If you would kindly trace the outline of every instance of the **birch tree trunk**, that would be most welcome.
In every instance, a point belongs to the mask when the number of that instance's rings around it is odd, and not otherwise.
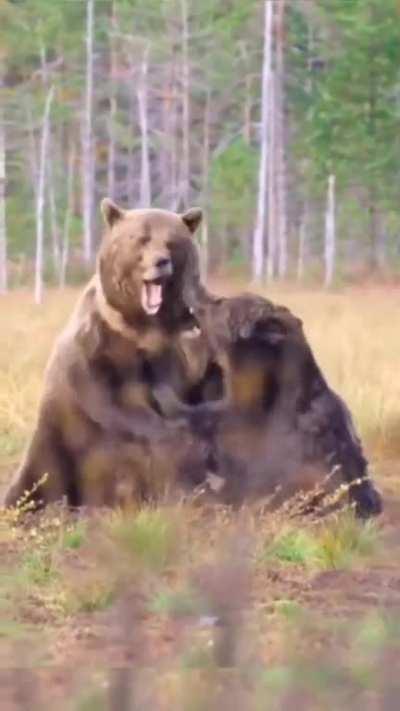
[[[38,182],[36,212],[36,247],[35,270],[35,287],[34,296],[36,304],[41,304],[43,296],[43,270],[44,236],[44,216],[45,198],[46,176],[46,160],[49,140],[50,118],[50,112],[54,94],[54,86],[52,85],[47,94],[43,117],[40,148]]]
[[[328,181],[327,201],[325,221],[325,277],[324,282],[326,288],[332,285],[335,268],[336,246],[335,204],[335,176],[330,174]]]
[[[32,183],[32,189],[35,205],[37,200],[37,186],[38,172],[37,165],[38,161],[37,156],[37,149],[34,130],[34,126],[31,101],[28,95],[25,102],[26,106],[27,126],[29,165]]]
[[[60,264],[60,232],[57,217],[57,213],[55,193],[53,165],[53,161],[51,158],[48,163],[47,185],[49,205],[51,234],[52,246],[52,252],[53,266],[55,274],[59,274]],[[43,88],[47,91],[49,90],[49,83],[50,77],[48,68],[46,47],[42,40],[40,43],[39,49],[40,55]],[[48,155],[53,158],[53,154],[50,143],[51,139],[51,131],[49,128],[49,140]],[[32,150],[33,164],[34,166],[36,161],[35,157],[36,151],[35,152],[34,136],[32,136],[33,140]]]
[[[148,123],[148,89],[147,85],[148,77],[148,47],[146,47],[143,56],[141,67],[141,73],[137,90],[137,95],[139,111],[139,119],[141,138],[141,167],[140,190],[140,207],[145,208],[151,205],[150,159],[149,154]]]
[[[300,282],[304,278],[306,270],[306,263],[308,255],[308,232],[310,228],[309,224],[310,206],[306,196],[304,202],[299,229],[298,241],[297,278]],[[307,77],[305,89],[311,100],[313,91],[313,80],[312,63],[314,52],[314,39],[313,28],[309,20],[308,22],[307,43]],[[302,169],[306,174],[308,169],[308,161],[304,161],[302,165]]]
[[[265,221],[266,212],[268,157],[268,144],[270,112],[269,107],[271,76],[272,48],[272,32],[273,4],[271,0],[264,0],[264,44],[263,55],[262,88],[261,127],[261,150],[259,167],[258,188],[258,196],[255,228],[253,238],[252,263],[252,276],[254,281],[260,281],[263,275],[264,257],[264,243]]]
[[[246,144],[250,146],[251,140],[251,122],[252,100],[251,92],[252,78],[250,75],[247,75],[245,79],[245,92],[244,115],[243,134],[243,138]]]
[[[284,278],[287,273],[288,262],[287,243],[287,200],[286,167],[285,140],[286,136],[285,125],[284,94],[284,74],[285,70],[284,59],[284,41],[286,0],[280,0],[277,5],[276,62],[276,107],[275,111],[276,119],[276,199],[278,254],[278,278]]]
[[[74,170],[75,158],[75,144],[71,139],[71,144],[68,157],[67,180],[67,199],[63,230],[63,239],[61,253],[59,280],[59,284],[60,288],[65,287],[66,281],[66,275],[69,255],[70,233],[70,226],[73,207]]]
[[[57,209],[55,195],[54,182],[53,164],[51,160],[48,163],[48,195],[49,203],[50,221],[52,245],[52,252],[53,266],[55,274],[59,274],[61,253],[60,240],[60,232],[57,214]],[[51,134],[51,132],[49,128],[49,138]]]
[[[176,211],[178,207],[179,197],[179,164],[178,153],[179,149],[178,140],[178,110],[179,100],[177,84],[177,79],[178,69],[177,62],[174,62],[172,69],[171,85],[172,87],[172,102],[170,124],[171,158],[171,174],[170,178],[171,184],[171,195],[170,208],[172,211]]]
[[[271,71],[269,87],[269,99],[268,104],[269,114],[268,125],[269,129],[268,152],[268,173],[267,177],[268,181],[268,197],[267,201],[268,213],[268,217],[267,221],[268,227],[267,257],[266,262],[266,273],[268,281],[273,281],[276,270],[277,244],[277,203],[276,148],[276,128],[277,116],[275,108],[276,104],[275,100],[276,96],[276,77],[275,72]]]
[[[202,163],[202,181],[203,203],[206,213],[203,218],[201,236],[201,276],[205,279],[208,273],[208,263],[209,259],[208,246],[208,216],[209,188],[209,171],[210,149],[210,114],[211,92],[207,89],[206,99],[205,103],[203,125],[203,140]]]
[[[93,148],[92,132],[93,114],[93,45],[94,23],[94,0],[86,0],[86,83],[84,113],[82,130],[83,192],[83,224],[84,228],[83,243],[83,254],[85,265],[91,264],[93,253],[93,210],[94,188],[94,171]]]
[[[137,174],[134,139],[136,126],[137,100],[137,92],[131,89],[129,99],[129,122],[131,137],[130,135],[131,144],[128,155],[128,162],[126,179],[127,185],[128,204],[132,207],[136,204],[137,196]],[[135,67],[133,61],[130,62],[130,80],[133,88],[135,85]]]
[[[244,142],[249,145],[251,141],[251,121],[252,99],[251,93],[252,81],[252,77],[249,70],[248,51],[247,43],[243,41],[240,45],[241,54],[243,58],[243,62],[246,69],[245,80],[245,94],[243,108],[243,123],[242,134]]]
[[[307,203],[305,203],[301,217],[301,220],[299,228],[298,247],[298,253],[296,275],[298,281],[302,281],[304,277],[305,269],[306,252],[307,242],[308,218],[308,208]]]
[[[0,294],[6,293],[8,284],[7,263],[7,243],[6,220],[5,190],[6,182],[6,152],[4,111],[0,104]]]
[[[188,206],[190,191],[190,77],[189,54],[189,28],[187,0],[181,0],[182,43],[182,156],[181,179],[182,183],[181,192],[181,196],[184,208]]]
[[[116,153],[115,130],[115,124],[117,111],[116,88],[117,60],[115,44],[115,37],[117,30],[116,1],[114,0],[112,6],[111,26],[110,49],[110,109],[108,125],[109,139],[107,173],[107,189],[109,198],[115,198],[115,173]]]

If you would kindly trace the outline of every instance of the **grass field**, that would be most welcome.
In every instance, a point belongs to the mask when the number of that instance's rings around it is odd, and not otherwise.
[[[350,405],[370,460],[373,475],[384,494],[386,507],[380,521],[360,526],[348,511],[320,523],[295,519],[295,503],[272,516],[263,516],[249,507],[238,514],[186,504],[123,514],[119,512],[73,516],[59,506],[21,525],[10,514],[0,513],[0,709],[11,709],[122,709],[216,711],[229,704],[232,711],[291,709],[397,709],[400,685],[400,577],[398,548],[400,517],[400,339],[397,328],[400,305],[400,291],[374,288],[328,293],[288,289],[267,295],[289,306],[302,318],[314,352],[329,381]],[[71,309],[77,292],[47,292],[44,307],[34,307],[30,294],[14,293],[0,301],[0,491],[15,467],[33,425],[43,369],[51,344]],[[214,288],[229,294],[239,285],[216,284]]]

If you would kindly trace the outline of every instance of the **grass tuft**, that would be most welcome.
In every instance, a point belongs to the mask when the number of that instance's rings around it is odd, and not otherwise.
[[[179,549],[177,526],[165,510],[155,509],[145,509],[135,514],[118,513],[111,518],[110,531],[112,536],[117,543],[139,563],[151,570],[158,571],[162,570],[176,559]]]
[[[319,567],[326,569],[346,568],[364,559],[371,558],[378,550],[380,539],[380,530],[375,521],[359,522],[351,511],[347,511],[333,518],[322,526],[318,533],[319,553],[318,551]]]
[[[156,614],[166,615],[177,618],[190,616],[199,614],[204,606],[198,595],[192,589],[189,588],[177,591],[162,591],[158,592],[150,604],[149,609]]]
[[[261,554],[261,562],[268,562],[275,561],[285,564],[294,565],[323,570],[345,568],[362,560],[370,558],[376,553],[379,547],[380,535],[380,529],[374,521],[361,522],[356,519],[352,511],[348,510],[329,517],[326,522],[300,527],[291,523],[284,524],[277,529],[272,539],[265,544]]]

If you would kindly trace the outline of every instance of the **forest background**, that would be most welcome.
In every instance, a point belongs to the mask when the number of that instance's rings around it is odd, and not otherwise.
[[[45,284],[78,283],[92,267],[102,228],[97,204],[107,194],[126,207],[156,206],[177,211],[199,203],[206,215],[200,238],[204,273],[244,274],[260,282],[291,279],[328,285],[352,281],[396,278],[400,267],[400,2],[394,0],[98,0],[0,0],[0,292],[14,286],[33,286],[36,300],[41,301]]]

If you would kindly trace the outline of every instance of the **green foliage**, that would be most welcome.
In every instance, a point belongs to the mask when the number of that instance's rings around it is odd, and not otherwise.
[[[304,3],[287,2],[284,33],[285,73],[285,160],[288,176],[289,253],[296,259],[298,226],[305,202],[311,211],[306,257],[310,273],[314,268],[310,256],[321,262],[323,225],[328,173],[337,177],[339,263],[381,265],[383,252],[394,271],[398,269],[399,249],[398,181],[400,146],[400,112],[398,98],[398,68],[400,61],[400,28],[398,0],[320,0],[305,7]],[[260,135],[260,101],[263,29],[263,4],[254,0],[186,0],[189,27],[190,201],[203,204],[209,214],[211,264],[240,267],[249,260],[257,190]],[[80,133],[84,110],[86,51],[86,3],[45,0],[4,0],[0,4],[0,95],[6,130],[6,215],[9,258],[18,265],[23,258],[31,268],[35,247],[35,192],[34,157],[38,158],[44,102],[50,82],[55,84],[56,93],[51,113],[51,141],[48,164],[51,169],[60,236],[66,209],[66,168],[71,145],[77,146],[73,213],[70,228],[72,260],[67,279],[82,278],[78,266],[82,232],[82,193]],[[115,142],[116,199],[140,203],[141,137],[136,91],[144,50],[148,49],[148,90],[150,165],[153,204],[167,208],[179,201],[179,186],[169,186],[174,161],[179,183],[182,142],[182,3],[178,0],[105,0],[95,3],[94,33],[95,67],[93,122],[96,169],[96,199],[108,191],[108,159],[111,133]],[[45,255],[47,281],[54,281],[49,196],[46,196]],[[203,165],[204,120],[207,96],[210,100],[208,166]],[[116,101],[116,113],[110,117],[111,95]],[[111,51],[115,56],[115,69],[111,72]],[[10,282],[19,283],[11,273]]]
[[[191,616],[200,612],[203,606],[198,596],[190,589],[174,591],[159,591],[150,604],[150,610],[156,614],[169,615],[173,617],[182,617]]]
[[[308,566],[315,566],[318,560],[318,545],[313,535],[307,531],[288,528],[286,530],[283,528],[271,543],[267,544],[264,554],[266,559],[275,559],[284,563]]]
[[[160,571],[175,559],[178,550],[177,531],[176,526],[165,511],[145,509],[136,514],[130,515],[118,515],[112,519],[110,526],[111,532],[116,541],[138,562],[151,570]]]
[[[54,563],[54,560],[51,549],[40,548],[42,549],[29,551],[24,558],[21,565],[19,573],[21,583],[30,586],[46,587],[57,579],[59,574]]]
[[[379,235],[387,229],[386,216],[398,202],[397,176],[399,168],[398,159],[400,144],[400,113],[397,99],[398,69],[400,58],[400,27],[397,0],[353,2],[346,0],[319,0],[314,12],[304,15],[294,2],[290,9],[290,23],[288,93],[294,128],[294,151],[305,195],[324,200],[327,176],[332,173],[336,176],[340,204],[338,233],[363,246],[362,258],[367,251],[372,267],[379,263]],[[358,201],[359,215],[344,214],[352,201]]]
[[[80,521],[75,524],[71,526],[66,529],[63,535],[62,544],[65,549],[69,549],[74,550],[78,549],[82,546],[86,539],[87,533],[87,526],[84,521]]]
[[[211,210],[211,224],[221,243],[225,241],[224,250],[233,256],[242,245],[243,236],[252,228],[252,221],[254,198],[256,191],[256,168],[258,159],[256,151],[241,138],[237,138],[221,155],[214,159],[211,169],[211,187],[213,198],[213,204]],[[242,260],[247,255],[241,254]]]
[[[304,566],[306,568],[327,570],[344,568],[370,557],[377,552],[379,544],[379,529],[375,522],[360,523],[354,516],[353,512],[344,512],[317,527],[303,528],[298,528],[292,525],[281,527],[275,537],[266,543],[261,558],[264,562],[275,561],[285,564]]]
[[[338,517],[328,524],[323,525],[318,535],[319,555],[319,566],[326,569],[347,567],[362,559],[368,559],[376,552],[379,544],[379,529],[374,521],[361,523],[349,512]]]

